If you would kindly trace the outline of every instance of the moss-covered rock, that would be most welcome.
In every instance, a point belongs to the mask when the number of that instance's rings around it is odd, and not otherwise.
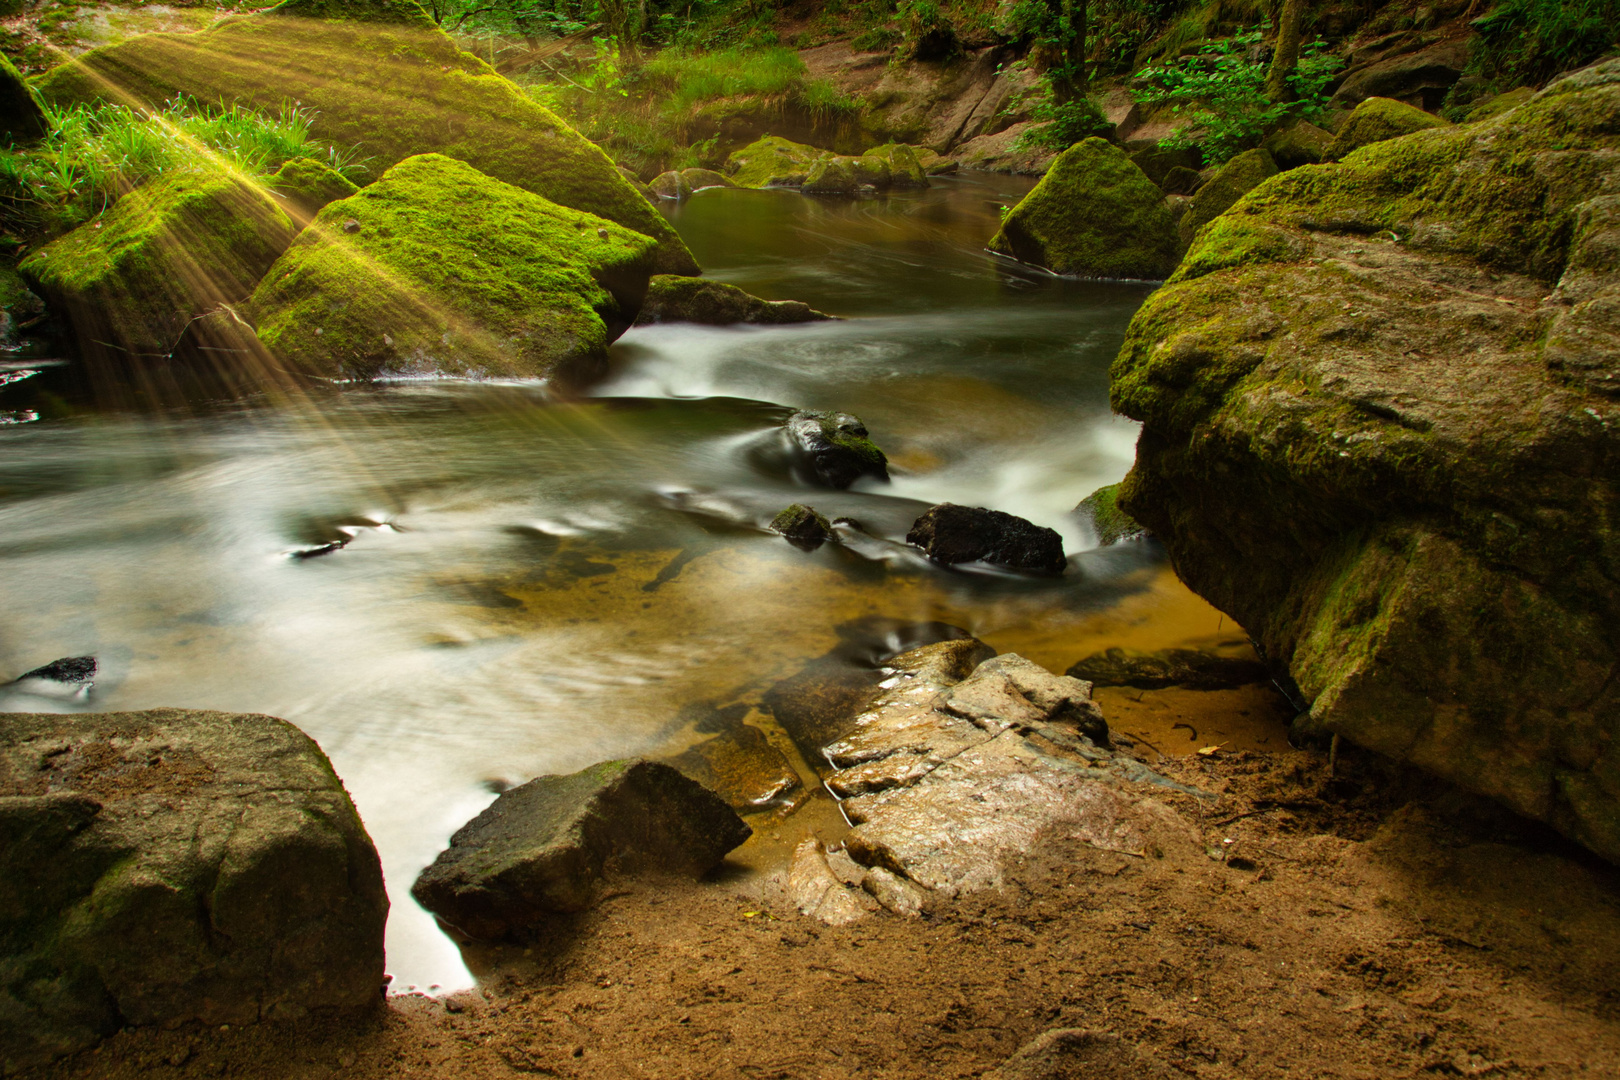
[[[808,194],[833,195],[852,195],[864,190],[886,190],[890,185],[890,166],[884,158],[876,156],[844,156],[826,155],[812,164],[801,189]]]
[[[861,156],[881,160],[888,170],[888,187],[898,189],[909,189],[929,187],[927,176],[913,148],[905,143],[890,143],[867,151]]]
[[[1202,152],[1196,147],[1185,147],[1169,148],[1153,145],[1130,153],[1129,157],[1154,183],[1162,188],[1169,173],[1174,169],[1186,169],[1196,172],[1203,167]]]
[[[66,318],[81,355],[93,360],[164,357],[171,351],[188,321],[222,304],[244,299],[297,232],[292,220],[263,192],[222,172],[177,173],[149,183],[120,200],[105,214],[29,255],[19,266],[21,274],[52,310]]]
[[[17,344],[17,335],[24,325],[31,323],[44,314],[44,304],[28,286],[14,267],[0,265],[0,348],[11,347]]]
[[[1493,118],[1530,100],[1536,92],[1532,87],[1521,87],[1491,97],[1475,105],[1466,115],[1466,122],[1477,122]]]
[[[1200,228],[1223,213],[1241,197],[1278,171],[1276,164],[1265,149],[1255,149],[1237,155],[1224,165],[1215,176],[1197,190],[1191,203],[1181,218],[1178,227],[1182,245],[1189,245]]]
[[[815,550],[833,537],[832,528],[827,519],[813,508],[796,502],[787,507],[775,516],[769,524],[770,530],[781,535],[791,543],[804,550]]]
[[[1191,197],[1204,183],[1202,175],[1198,172],[1178,165],[1167,172],[1159,187],[1168,195]]]
[[[1336,161],[1365,146],[1425,130],[1446,126],[1446,121],[1413,106],[1389,98],[1371,97],[1361,102],[1339,125],[1333,141],[1323,156],[1323,160]]]
[[[703,168],[688,168],[681,171],[681,178],[693,192],[716,187],[732,187],[737,186],[723,174],[714,170]]]
[[[44,137],[49,132],[49,125],[43,111],[31,92],[27,83],[8,58],[0,54],[0,138],[15,143],[24,143]]]
[[[290,159],[265,184],[274,195],[279,196],[292,217],[301,224],[306,224],[328,203],[350,197],[358,191],[358,186],[325,163],[306,157]]]
[[[804,184],[815,162],[830,152],[775,136],[766,136],[731,154],[727,162],[727,171],[736,187],[759,188],[783,186],[796,187]]]
[[[886,454],[871,440],[869,431],[859,418],[847,413],[800,411],[789,417],[783,429],[794,458],[793,472],[803,481],[842,490],[861,477],[868,476],[885,481],[889,479]]]
[[[1620,205],[1620,62],[1608,62],[1555,83],[1515,110],[1481,123],[1434,128],[1364,147],[1337,164],[1304,167],[1270,178],[1201,232],[1176,275],[1140,308],[1111,374],[1114,407],[1143,424],[1134,465],[1118,502],[1164,543],[1181,578],[1246,628],[1312,702],[1305,730],[1336,733],[1538,817],[1612,860],[1620,857],[1620,393]]]
[[[1155,279],[1165,277],[1174,269],[1178,250],[1175,227],[1160,190],[1122,151],[1101,138],[1093,137],[1064,150],[1034,189],[1006,215],[998,232],[988,245],[993,251],[1064,274],[1086,277]]]
[[[466,164],[440,155],[422,155],[400,163],[349,199],[329,204],[265,276],[249,305],[263,343],[296,370],[331,378],[367,379],[386,374],[430,372],[467,376],[589,377],[604,363],[606,346],[636,317],[656,256],[656,242],[614,223],[564,207],[484,175]]]
[[[33,84],[46,100],[60,105],[107,99],[154,107],[181,93],[204,102],[240,103],[271,112],[296,99],[312,115],[312,135],[343,149],[356,147],[375,175],[408,157],[433,151],[467,162],[486,174],[565,206],[605,218],[658,240],[660,272],[697,273],[697,266],[670,224],[620,176],[610,159],[597,147],[478,58],[462,51],[409,0],[362,4],[337,0],[306,0],[252,16],[229,19],[197,34],[153,33],[91,51],[38,77]]]
[[[955,158],[944,156],[928,147],[912,146],[913,153],[926,176],[948,175],[956,173],[960,167],[959,163]]]
[[[1120,484],[1112,484],[1099,489],[1091,494],[1076,507],[1076,514],[1090,525],[1097,538],[1098,546],[1107,546],[1143,535],[1146,529],[1117,505]]]
[[[1334,140],[1334,134],[1305,120],[1299,120],[1269,135],[1261,147],[1270,154],[1278,169],[1286,170],[1309,164],[1318,164],[1328,156]]]
[[[649,189],[659,198],[671,200],[683,200],[692,194],[692,188],[679,171],[670,170],[660,174],[648,183]]]
[[[736,286],[706,279],[668,275],[652,277],[635,325],[675,322],[687,322],[718,326],[740,324],[781,325],[834,319],[798,301],[767,301],[752,295]]]

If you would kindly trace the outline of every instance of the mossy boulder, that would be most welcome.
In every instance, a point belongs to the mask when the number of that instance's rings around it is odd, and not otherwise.
[[[1179,234],[1183,245],[1189,245],[1199,229],[1224,212],[1245,194],[1279,171],[1270,154],[1264,149],[1255,149],[1237,155],[1228,162],[1206,183],[1197,190],[1179,222]]]
[[[1336,161],[1363,147],[1417,132],[1447,126],[1445,120],[1403,102],[1381,97],[1371,97],[1362,101],[1339,125],[1333,141],[1323,156],[1323,160]]]
[[[783,186],[797,187],[805,183],[815,162],[830,152],[775,136],[766,136],[732,153],[727,160],[727,172],[736,187],[759,188]]]
[[[1159,186],[1167,195],[1190,197],[1205,183],[1201,173],[1185,167],[1177,166],[1167,172]]]
[[[912,146],[911,148],[921,168],[926,176],[933,176],[954,174],[960,169],[958,160],[943,155],[928,147]]]
[[[165,709],[142,712],[69,715],[0,713],[0,1060],[7,1074],[82,1049],[126,1026],[239,1023],[298,1018],[318,1009],[376,1009],[384,983],[384,927],[389,906],[377,853],[340,781],[317,744],[291,725],[274,717]]]
[[[1121,541],[1141,536],[1145,533],[1144,527],[1118,506],[1119,484],[1112,484],[1099,489],[1084,499],[1076,508],[1075,513],[1090,525],[1097,539],[1098,546],[1109,546]]]
[[[827,155],[813,163],[801,188],[806,194],[834,195],[852,195],[864,190],[886,190],[891,182],[888,162],[879,157]]]
[[[687,322],[718,326],[741,324],[779,325],[828,320],[834,318],[797,301],[767,301],[752,295],[736,286],[706,279],[668,275],[652,277],[635,325],[677,322]]]
[[[479,58],[463,51],[410,0],[368,4],[309,0],[250,16],[228,19],[198,33],[153,33],[91,51],[38,77],[33,85],[47,101],[60,105],[105,100],[157,107],[179,93],[204,102],[237,103],[272,112],[294,99],[312,116],[312,136],[346,150],[357,148],[374,176],[410,156],[434,152],[465,161],[487,175],[542,196],[559,205],[597,215],[654,238],[659,244],[658,271],[696,274],[697,266],[670,224],[621,177],[609,157]]]
[[[681,177],[693,192],[713,188],[723,188],[737,186],[723,174],[714,170],[703,168],[688,168],[681,171]]]
[[[912,146],[902,143],[890,143],[866,151],[861,157],[881,160],[888,169],[888,187],[895,189],[906,189],[925,188],[929,186],[927,175]]]
[[[1477,122],[1493,118],[1530,100],[1536,91],[1529,87],[1520,87],[1498,95],[1494,95],[1474,106],[1466,115],[1466,122]]]
[[[285,162],[265,184],[273,194],[281,198],[283,206],[299,224],[306,224],[328,203],[350,197],[359,190],[355,184],[329,165],[307,157],[298,157]]]
[[[679,171],[670,170],[660,174],[649,181],[648,186],[657,197],[670,200],[683,200],[692,194],[692,188]]]
[[[1186,169],[1196,172],[1202,169],[1204,163],[1201,151],[1196,147],[1183,147],[1169,148],[1153,145],[1130,153],[1129,157],[1155,184],[1163,187],[1167,176],[1173,169]]]
[[[612,222],[555,204],[441,155],[423,155],[401,162],[351,198],[329,204],[264,277],[249,305],[263,343],[296,370],[330,378],[369,379],[385,374],[438,373],[466,376],[591,377],[604,361],[606,346],[633,322],[658,253],[655,241]]]
[[[151,182],[119,200],[106,213],[29,255],[18,267],[22,275],[53,311],[66,318],[80,354],[94,361],[166,357],[191,319],[220,305],[243,300],[290,243],[297,229],[288,215],[258,188],[218,171],[173,174]]]
[[[43,138],[49,131],[49,123],[42,109],[31,92],[27,82],[7,57],[0,55],[0,138],[14,143],[23,143]]]
[[[1556,82],[1515,110],[1482,123],[1437,127],[1363,147],[1340,163],[1300,168],[1268,179],[1200,233],[1177,274],[1138,310],[1111,373],[1114,408],[1142,423],[1135,465],[1120,490],[1119,505],[1163,541],[1180,578],[1251,632],[1266,657],[1284,664],[1310,705],[1301,733],[1333,733],[1497,799],[1620,862],[1620,400],[1620,128],[1620,62],[1610,61]]]
[[[1305,120],[1298,120],[1268,136],[1261,147],[1270,154],[1278,169],[1287,170],[1309,164],[1317,164],[1327,158],[1334,141],[1334,134]]]
[[[769,529],[781,535],[795,546],[805,550],[815,550],[833,537],[832,528],[827,519],[813,508],[796,502],[787,507],[776,515],[769,524]]]
[[[847,413],[800,411],[789,417],[783,428],[794,460],[793,472],[803,481],[837,489],[847,488],[856,480],[866,475],[885,481],[889,479],[886,454],[871,440],[869,431],[859,418]]]
[[[1073,146],[1057,157],[1041,181],[1007,214],[988,246],[993,251],[1067,275],[1097,278],[1161,279],[1175,268],[1178,248],[1175,226],[1158,187],[1119,148],[1095,136]]]
[[[18,333],[24,326],[41,317],[45,311],[44,304],[28,286],[14,267],[0,266],[0,349],[16,346]]]

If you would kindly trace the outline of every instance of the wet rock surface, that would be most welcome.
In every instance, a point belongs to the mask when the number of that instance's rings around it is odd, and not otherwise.
[[[758,728],[738,722],[686,751],[665,760],[684,775],[714,792],[739,812],[753,811],[781,802],[802,787],[799,777],[787,759]]]
[[[948,565],[979,561],[1016,570],[1052,574],[1062,573],[1066,565],[1061,536],[1054,530],[1039,526],[1013,515],[991,509],[943,504],[931,509],[917,519],[906,537],[907,542],[920,548],[934,561]]]
[[[783,428],[796,458],[795,473],[804,480],[835,489],[845,489],[864,475],[888,481],[887,458],[871,439],[864,423],[857,417],[842,412],[798,412],[789,417]]]
[[[698,278],[669,275],[658,275],[651,278],[635,324],[639,326],[661,323],[686,322],[717,326],[741,324],[782,325],[831,320],[835,317],[815,310],[800,301],[767,301],[752,295],[734,285]]]
[[[1267,681],[1270,676],[1264,664],[1256,659],[1223,656],[1215,653],[1191,649],[1168,649],[1145,653],[1112,648],[1088,656],[1072,665],[1065,674],[1098,686],[1129,686],[1141,689],[1160,689],[1173,686],[1199,690],[1230,689]]]
[[[303,1015],[314,1008],[363,1008],[379,1001],[383,978],[383,929],[388,907],[378,857],[351,802],[320,748],[290,724],[272,717],[170,709],[143,712],[72,715],[0,714],[0,1057],[8,1070],[77,1050],[126,1025],[232,1024]]]
[[[725,800],[669,765],[645,760],[607,761],[569,776],[543,776],[503,793],[492,805],[455,833],[448,848],[416,879],[411,895],[450,929],[473,939],[488,940],[517,936],[541,926],[551,917],[581,911],[592,905],[605,883],[620,877],[701,876],[752,833]]]
[[[1177,1075],[1142,1049],[1110,1033],[1077,1028],[1049,1030],[1022,1047],[1004,1063],[985,1074],[985,1080],[1168,1080]]]
[[[785,537],[789,542],[804,550],[814,550],[835,537],[828,520],[809,506],[795,503],[786,508],[772,519],[769,528]]]
[[[1075,514],[1091,525],[1099,546],[1107,546],[1146,535],[1146,529],[1118,506],[1119,484],[1112,484],[1099,489],[1088,496],[1076,507]]]

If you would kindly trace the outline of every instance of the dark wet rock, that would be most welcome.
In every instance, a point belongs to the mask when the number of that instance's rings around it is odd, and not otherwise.
[[[30,90],[27,82],[7,57],[0,56],[0,137],[19,144],[35,141],[49,133],[49,123],[43,111]]]
[[[143,712],[72,715],[0,714],[0,1059],[10,1069],[76,1051],[127,1025],[232,1024],[299,1016],[320,1008],[362,1008],[379,1003],[384,974],[383,933],[388,905],[377,855],[346,792],[319,748],[291,724],[264,716],[168,709]]]
[[[1184,169],[1196,173],[1202,168],[1204,163],[1201,151],[1196,147],[1167,148],[1154,145],[1130,153],[1129,158],[1157,185],[1163,189],[1170,172],[1176,169]]]
[[[1203,230],[1176,277],[1138,309],[1110,373],[1113,407],[1144,425],[1119,502],[1164,544],[1180,578],[1252,634],[1264,656],[1286,666],[1310,707],[1297,732],[1342,738],[1418,767],[1548,824],[1609,859],[1620,860],[1620,535],[1609,507],[1620,505],[1620,277],[1616,263],[1620,178],[1620,61],[1606,61],[1557,81],[1517,108],[1481,123],[1443,125],[1364,146],[1342,161],[1278,175]]]
[[[736,286],[707,279],[672,275],[658,275],[651,279],[636,322],[637,326],[661,323],[686,322],[715,326],[740,324],[781,325],[833,320],[834,316],[824,314],[799,301],[767,301],[752,295]]]
[[[1337,128],[1334,140],[1323,156],[1323,160],[1338,161],[1362,147],[1427,130],[1448,126],[1445,120],[1402,102],[1382,97],[1364,99]]]
[[[606,882],[625,877],[702,876],[752,833],[723,799],[669,765],[645,760],[608,761],[570,775],[541,777],[501,794],[493,804],[454,834],[449,845],[412,885],[412,896],[451,929],[474,939],[492,940],[519,935],[540,927],[548,918],[589,908]]]
[[[1006,216],[988,246],[992,251],[1063,274],[1097,278],[1157,279],[1165,277],[1174,269],[1178,252],[1175,225],[1163,203],[1163,192],[1119,148],[1095,136],[1076,144],[1057,157],[1039,183]]]
[[[1069,676],[1100,686],[1129,686],[1141,689],[1161,689],[1173,686],[1197,690],[1229,689],[1269,681],[1268,669],[1259,659],[1226,656],[1199,650],[1175,648],[1146,653],[1117,648],[1111,648],[1079,660],[1066,671]]]
[[[233,305],[221,305],[189,321],[170,355],[170,359],[190,369],[215,375],[224,380],[246,384],[256,381],[260,386],[269,381],[291,380],[292,376],[260,340],[253,325]]]
[[[1262,148],[1271,155],[1278,168],[1284,170],[1320,163],[1328,156],[1335,136],[1329,131],[1303,120],[1299,120],[1275,132],[1264,141]]]
[[[846,413],[800,411],[789,417],[784,426],[790,444],[798,456],[800,467],[795,470],[804,480],[836,489],[845,489],[864,475],[888,481],[887,458],[870,438],[867,428],[858,418]]]
[[[1076,507],[1075,513],[1090,525],[1097,537],[1098,547],[1107,546],[1146,535],[1146,530],[1118,506],[1119,484],[1112,484],[1099,489],[1091,494]]]
[[[16,681],[27,679],[39,679],[68,684],[84,685],[91,683],[98,670],[98,662],[95,656],[77,656],[62,658],[24,673]]]
[[[1171,195],[1192,196],[1204,183],[1201,173],[1194,170],[1178,166],[1173,168],[1166,174],[1161,187],[1166,194]]]
[[[1278,172],[1277,165],[1265,149],[1257,149],[1244,152],[1231,159],[1206,183],[1200,187],[1178,223],[1179,234],[1183,245],[1190,244],[1199,229],[1224,212],[1252,189]]]
[[[686,776],[713,791],[739,812],[757,810],[780,802],[802,787],[798,776],[786,758],[759,729],[739,722],[682,753],[666,760]]]
[[[1115,1035],[1079,1029],[1052,1029],[1026,1044],[998,1067],[984,1074],[984,1080],[1170,1080],[1177,1075],[1143,1051]]]
[[[266,183],[269,190],[283,200],[283,206],[296,221],[306,225],[326,204],[350,197],[358,191],[357,185],[326,164],[304,156],[286,161]]]
[[[906,537],[907,542],[920,548],[934,561],[948,565],[979,561],[1016,570],[1053,574],[1062,573],[1066,565],[1061,536],[1057,532],[1004,512],[982,508],[942,504],[932,508],[917,519]]]
[[[1368,49],[1365,61],[1352,63],[1333,95],[1332,105],[1337,108],[1350,108],[1371,97],[1394,99],[1424,110],[1437,110],[1449,91],[1462,77],[1468,61],[1469,38],[1458,38],[1413,49],[1416,41],[1397,43],[1380,57]]]
[[[789,542],[804,550],[814,550],[835,536],[828,520],[811,507],[795,503],[786,508],[772,519],[769,528],[785,537]]]

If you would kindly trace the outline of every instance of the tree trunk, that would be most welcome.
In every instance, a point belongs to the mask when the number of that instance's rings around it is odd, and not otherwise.
[[[1275,103],[1285,101],[1289,95],[1288,78],[1296,69],[1300,53],[1303,15],[1306,0],[1282,0],[1282,8],[1279,20],[1278,34],[1271,66],[1267,77],[1266,90],[1268,98]]]
[[[1067,59],[1076,93],[1076,97],[1083,97],[1087,88],[1086,60],[1088,28],[1087,0],[1071,0],[1070,21],[1070,32],[1068,36]]]

